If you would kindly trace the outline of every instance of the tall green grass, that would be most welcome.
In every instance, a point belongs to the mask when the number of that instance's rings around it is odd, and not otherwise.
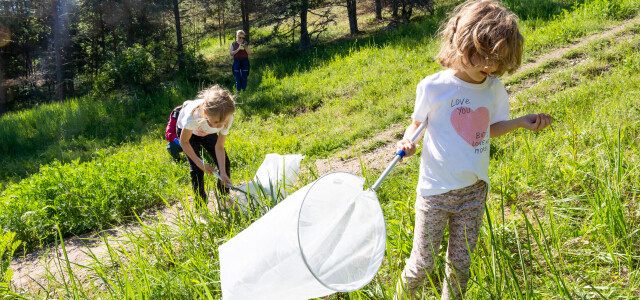
[[[78,159],[85,162],[94,158],[96,150],[113,147],[125,142],[140,142],[141,137],[157,131],[164,125],[172,108],[185,100],[186,95],[192,95],[201,87],[200,83],[192,84],[184,82],[172,87],[167,87],[165,91],[140,97],[123,94],[104,95],[99,97],[88,96],[55,103],[41,105],[32,109],[5,114],[0,119],[0,189],[9,183],[14,182],[38,172],[40,166],[57,160],[65,163]]]
[[[56,162],[42,167],[38,173],[6,189],[0,197],[0,223],[5,230],[16,233],[16,239],[23,241],[27,249],[53,241],[58,234],[56,227],[65,236],[83,233],[92,230],[107,228],[125,221],[128,217],[155,205],[163,204],[163,199],[185,189],[188,173],[185,166],[180,166],[167,158],[165,153],[157,151],[158,142],[144,139],[137,145],[124,146],[114,153],[107,151],[97,154],[95,159],[89,162],[81,162],[77,160],[64,164]]]
[[[16,250],[22,242],[15,240],[15,233],[11,232],[5,232],[0,226],[0,292],[6,291],[10,290],[10,283],[13,276],[13,271],[9,269],[9,265],[14,254]]]

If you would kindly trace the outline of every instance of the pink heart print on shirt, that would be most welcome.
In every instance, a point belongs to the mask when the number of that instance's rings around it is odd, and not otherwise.
[[[452,125],[458,134],[470,145],[475,148],[480,145],[485,136],[486,135],[490,120],[489,111],[486,107],[480,107],[473,111],[470,107],[461,106],[453,110],[451,114],[451,121]]]

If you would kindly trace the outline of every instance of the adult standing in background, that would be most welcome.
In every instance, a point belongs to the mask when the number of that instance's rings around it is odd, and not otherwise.
[[[235,78],[236,82],[236,88],[238,92],[246,90],[247,82],[247,77],[248,77],[250,68],[248,56],[251,54],[251,51],[247,41],[246,40],[246,33],[242,30],[238,30],[236,34],[236,40],[231,44],[230,51],[230,55],[234,58],[233,67],[233,74]]]

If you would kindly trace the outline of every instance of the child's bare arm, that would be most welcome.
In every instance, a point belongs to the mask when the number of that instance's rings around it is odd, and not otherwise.
[[[192,130],[183,129],[180,138],[180,143],[182,147],[185,154],[200,168],[207,173],[212,174],[214,170],[212,166],[207,164],[202,160],[198,158],[194,150],[191,146],[189,142],[192,134]]]
[[[527,115],[514,119],[499,122],[495,123],[490,126],[490,137],[492,138],[500,136],[515,130],[519,128],[523,128],[528,129],[534,131],[538,131],[543,129],[549,126],[552,122],[552,117],[548,114],[541,113],[539,114],[531,114]]]
[[[415,142],[411,142],[411,138],[415,132],[422,123],[414,120],[407,128],[404,135],[403,139],[397,143],[397,150],[402,150],[406,153],[404,157],[405,159],[415,154],[417,150],[417,142],[421,139],[424,134],[423,130],[418,137]]]

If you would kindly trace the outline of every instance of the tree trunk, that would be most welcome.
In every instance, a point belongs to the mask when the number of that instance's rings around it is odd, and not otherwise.
[[[118,38],[117,33],[116,35],[116,30],[111,30],[112,44],[112,50],[114,54],[117,57],[119,55]]]
[[[5,68],[5,61],[3,56],[0,52],[0,115],[2,115],[7,109],[7,104],[8,100],[7,93],[7,87],[5,84],[5,76],[4,72]]]
[[[96,20],[96,24],[97,30],[94,41],[95,45],[96,43],[93,58],[93,73],[96,77],[98,74],[101,62],[101,58],[105,56],[106,50],[105,27],[102,1],[99,1],[97,6],[98,20]]]
[[[347,9],[349,22],[350,30],[350,34],[353,35],[357,34],[359,30],[358,31],[357,19],[357,15],[356,0],[346,0]]]
[[[307,25],[308,27],[307,17],[309,5],[309,0],[301,0],[300,21],[300,49],[308,49],[311,47],[310,34],[309,36]]]
[[[52,10],[53,14],[53,27],[52,25],[53,33],[53,44],[55,60],[55,70],[56,78],[55,91],[57,101],[62,101],[65,96],[64,68],[63,59],[63,42],[64,28],[61,13],[61,6],[65,4],[59,3],[66,0],[52,0],[53,8]]]
[[[31,76],[34,72],[33,71],[33,66],[32,59],[30,51],[30,44],[26,44],[24,51],[25,55],[25,73],[27,77]],[[1,64],[0,63],[0,68],[4,67]]]
[[[180,22],[180,18],[179,1],[177,0],[172,0],[173,4],[174,17],[175,17],[176,36],[178,56],[178,60],[179,72],[183,72],[184,70],[183,53],[183,45],[181,27]]]
[[[413,8],[413,4],[403,2],[402,9],[402,16],[405,22],[407,22],[410,20],[412,13]]]
[[[222,10],[224,9],[221,4],[222,3],[218,2],[218,32],[220,45],[221,47],[224,43],[223,38],[224,34],[222,28]]]
[[[398,17],[398,13],[399,5],[398,1],[400,0],[391,0],[392,12],[392,17],[393,19],[397,19]]]
[[[249,40],[250,34],[250,19],[251,3],[252,5],[251,0],[240,0],[241,4],[242,26],[243,30],[245,33],[245,40]]]
[[[134,42],[134,30],[132,9],[127,5],[125,3],[125,8],[124,6],[125,11],[126,33],[126,44],[127,48],[132,47]]]
[[[148,37],[152,34],[150,33],[148,28],[149,26],[149,22],[147,12],[147,8],[146,4],[142,4],[144,5],[138,9],[137,14],[137,26],[135,27],[142,28],[142,30],[138,30],[139,33],[141,37],[141,45],[144,47],[148,46]],[[144,1],[141,3],[145,3]]]
[[[295,43],[295,34],[296,22],[296,18],[294,15],[292,22],[291,39],[291,41],[292,47]]]
[[[102,51],[101,52],[102,56],[104,56],[106,52],[106,45],[105,30],[105,26],[103,8],[103,4],[101,0],[98,6],[98,12],[99,16],[98,25],[98,31],[99,43]]]
[[[375,0],[375,13],[376,17],[374,17],[378,20],[382,20],[382,0]]]

